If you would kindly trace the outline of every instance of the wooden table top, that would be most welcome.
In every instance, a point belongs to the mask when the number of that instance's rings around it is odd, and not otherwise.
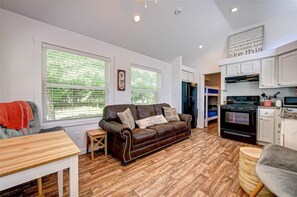
[[[96,136],[101,135],[105,135],[107,132],[105,130],[101,129],[95,129],[93,130],[88,130],[87,133],[88,135],[93,137]]]
[[[56,131],[52,132],[32,135],[4,139],[0,140],[0,177],[1,177],[32,168],[69,157],[76,155],[80,153],[79,149],[68,136],[64,131]]]

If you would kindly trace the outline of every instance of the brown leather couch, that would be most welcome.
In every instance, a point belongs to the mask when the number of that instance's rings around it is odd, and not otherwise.
[[[136,124],[136,128],[131,131],[126,125],[122,124],[116,113],[121,112],[129,108],[130,108],[134,121],[152,116],[163,114],[163,107],[170,107],[170,105],[163,103],[164,104],[146,105],[134,105],[130,104],[120,105],[112,105],[104,107],[103,115],[103,119],[99,122],[99,126],[108,132],[108,150],[113,156],[121,161],[122,165],[124,165],[131,161],[144,155],[189,137],[191,133],[191,122],[192,118],[191,115],[183,114],[179,114],[180,121],[173,122],[169,122],[165,124],[151,126],[145,129],[140,129]]]

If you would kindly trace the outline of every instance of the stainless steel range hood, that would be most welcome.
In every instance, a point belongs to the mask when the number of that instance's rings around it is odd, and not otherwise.
[[[259,75],[243,75],[243,76],[227,77],[225,78],[225,82],[228,83],[237,83],[246,82],[259,81]]]

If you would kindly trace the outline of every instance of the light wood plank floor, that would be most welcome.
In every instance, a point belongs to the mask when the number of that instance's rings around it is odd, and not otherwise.
[[[238,175],[238,158],[239,148],[243,146],[253,146],[247,144],[229,140],[218,137],[216,124],[212,124],[208,129],[194,129],[190,138],[144,157],[134,162],[127,166],[121,166],[120,162],[110,156],[105,157],[101,152],[96,156],[93,162],[85,155],[81,155],[79,159],[79,186],[80,196],[142,196],[140,197],[149,196],[149,197],[160,196],[247,196],[239,186]],[[56,173],[45,178],[43,188],[46,196],[57,196],[57,180]],[[37,193],[37,188],[33,187],[25,190],[25,196],[35,196]],[[64,189],[65,196],[69,196],[68,189],[68,172],[65,172]]]

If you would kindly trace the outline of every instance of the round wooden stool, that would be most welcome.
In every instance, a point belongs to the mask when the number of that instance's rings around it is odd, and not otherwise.
[[[256,164],[261,154],[262,150],[262,149],[251,147],[241,147],[239,153],[239,181],[242,188],[246,193],[250,195],[252,191],[256,188],[257,185],[260,181],[256,174],[255,169]],[[272,196],[274,196],[265,186],[258,195],[259,196],[267,197]]]

